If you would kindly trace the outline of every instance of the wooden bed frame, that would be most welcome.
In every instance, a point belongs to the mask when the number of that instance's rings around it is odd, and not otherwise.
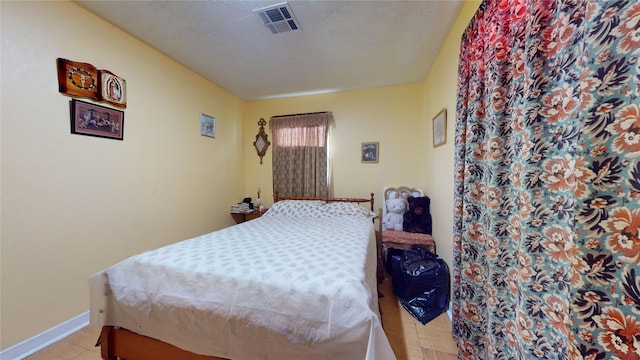
[[[107,360],[125,359],[140,360],[173,360],[177,359],[186,360],[228,360],[223,358],[201,355],[190,352],[161,341],[152,338],[137,334],[126,329],[112,326],[103,326],[100,336],[99,343],[101,350],[101,358]]]
[[[103,326],[101,332],[100,336],[96,345],[101,347],[101,357],[105,360],[115,360],[119,359],[128,360],[228,360],[229,359],[212,356],[201,355],[185,350],[179,348],[162,341],[135,333],[129,330],[123,328],[112,326]],[[277,192],[274,195],[274,202],[285,200],[321,200],[329,202],[340,202],[361,203],[370,202],[370,209],[374,212],[374,193],[370,193],[370,198],[337,198],[303,197],[279,196]]]

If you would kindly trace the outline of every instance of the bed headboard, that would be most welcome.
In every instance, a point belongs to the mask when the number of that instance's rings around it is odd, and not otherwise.
[[[340,202],[361,203],[370,202],[370,207],[371,211],[374,211],[374,192],[370,193],[370,199],[364,198],[336,198],[314,197],[309,197],[287,196],[280,196],[277,191],[274,194],[274,202],[285,200],[320,200],[328,202]]]

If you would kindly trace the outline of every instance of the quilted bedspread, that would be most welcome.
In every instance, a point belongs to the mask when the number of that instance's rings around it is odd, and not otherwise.
[[[155,338],[196,353],[234,359],[395,359],[381,325],[378,309],[375,278],[376,262],[375,236],[371,218],[360,216],[298,217],[284,216],[266,216],[257,219],[134,256],[90,277],[92,323],[118,326]]]

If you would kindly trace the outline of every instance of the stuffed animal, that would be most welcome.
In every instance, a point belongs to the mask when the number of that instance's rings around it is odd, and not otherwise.
[[[409,232],[415,232],[428,234],[432,234],[432,218],[430,212],[430,199],[426,196],[419,197],[409,196],[407,200],[409,208],[404,214],[403,219],[403,230]]]
[[[386,200],[385,204],[387,211],[383,219],[383,223],[386,229],[391,230],[403,230],[403,215],[407,208],[407,204],[403,199],[399,198],[393,198]]]

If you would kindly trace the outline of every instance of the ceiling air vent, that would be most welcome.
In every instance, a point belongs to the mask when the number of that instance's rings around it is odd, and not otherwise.
[[[274,34],[291,31],[299,29],[299,24],[288,4],[285,2],[282,3],[254,10],[261,18],[267,28]]]

